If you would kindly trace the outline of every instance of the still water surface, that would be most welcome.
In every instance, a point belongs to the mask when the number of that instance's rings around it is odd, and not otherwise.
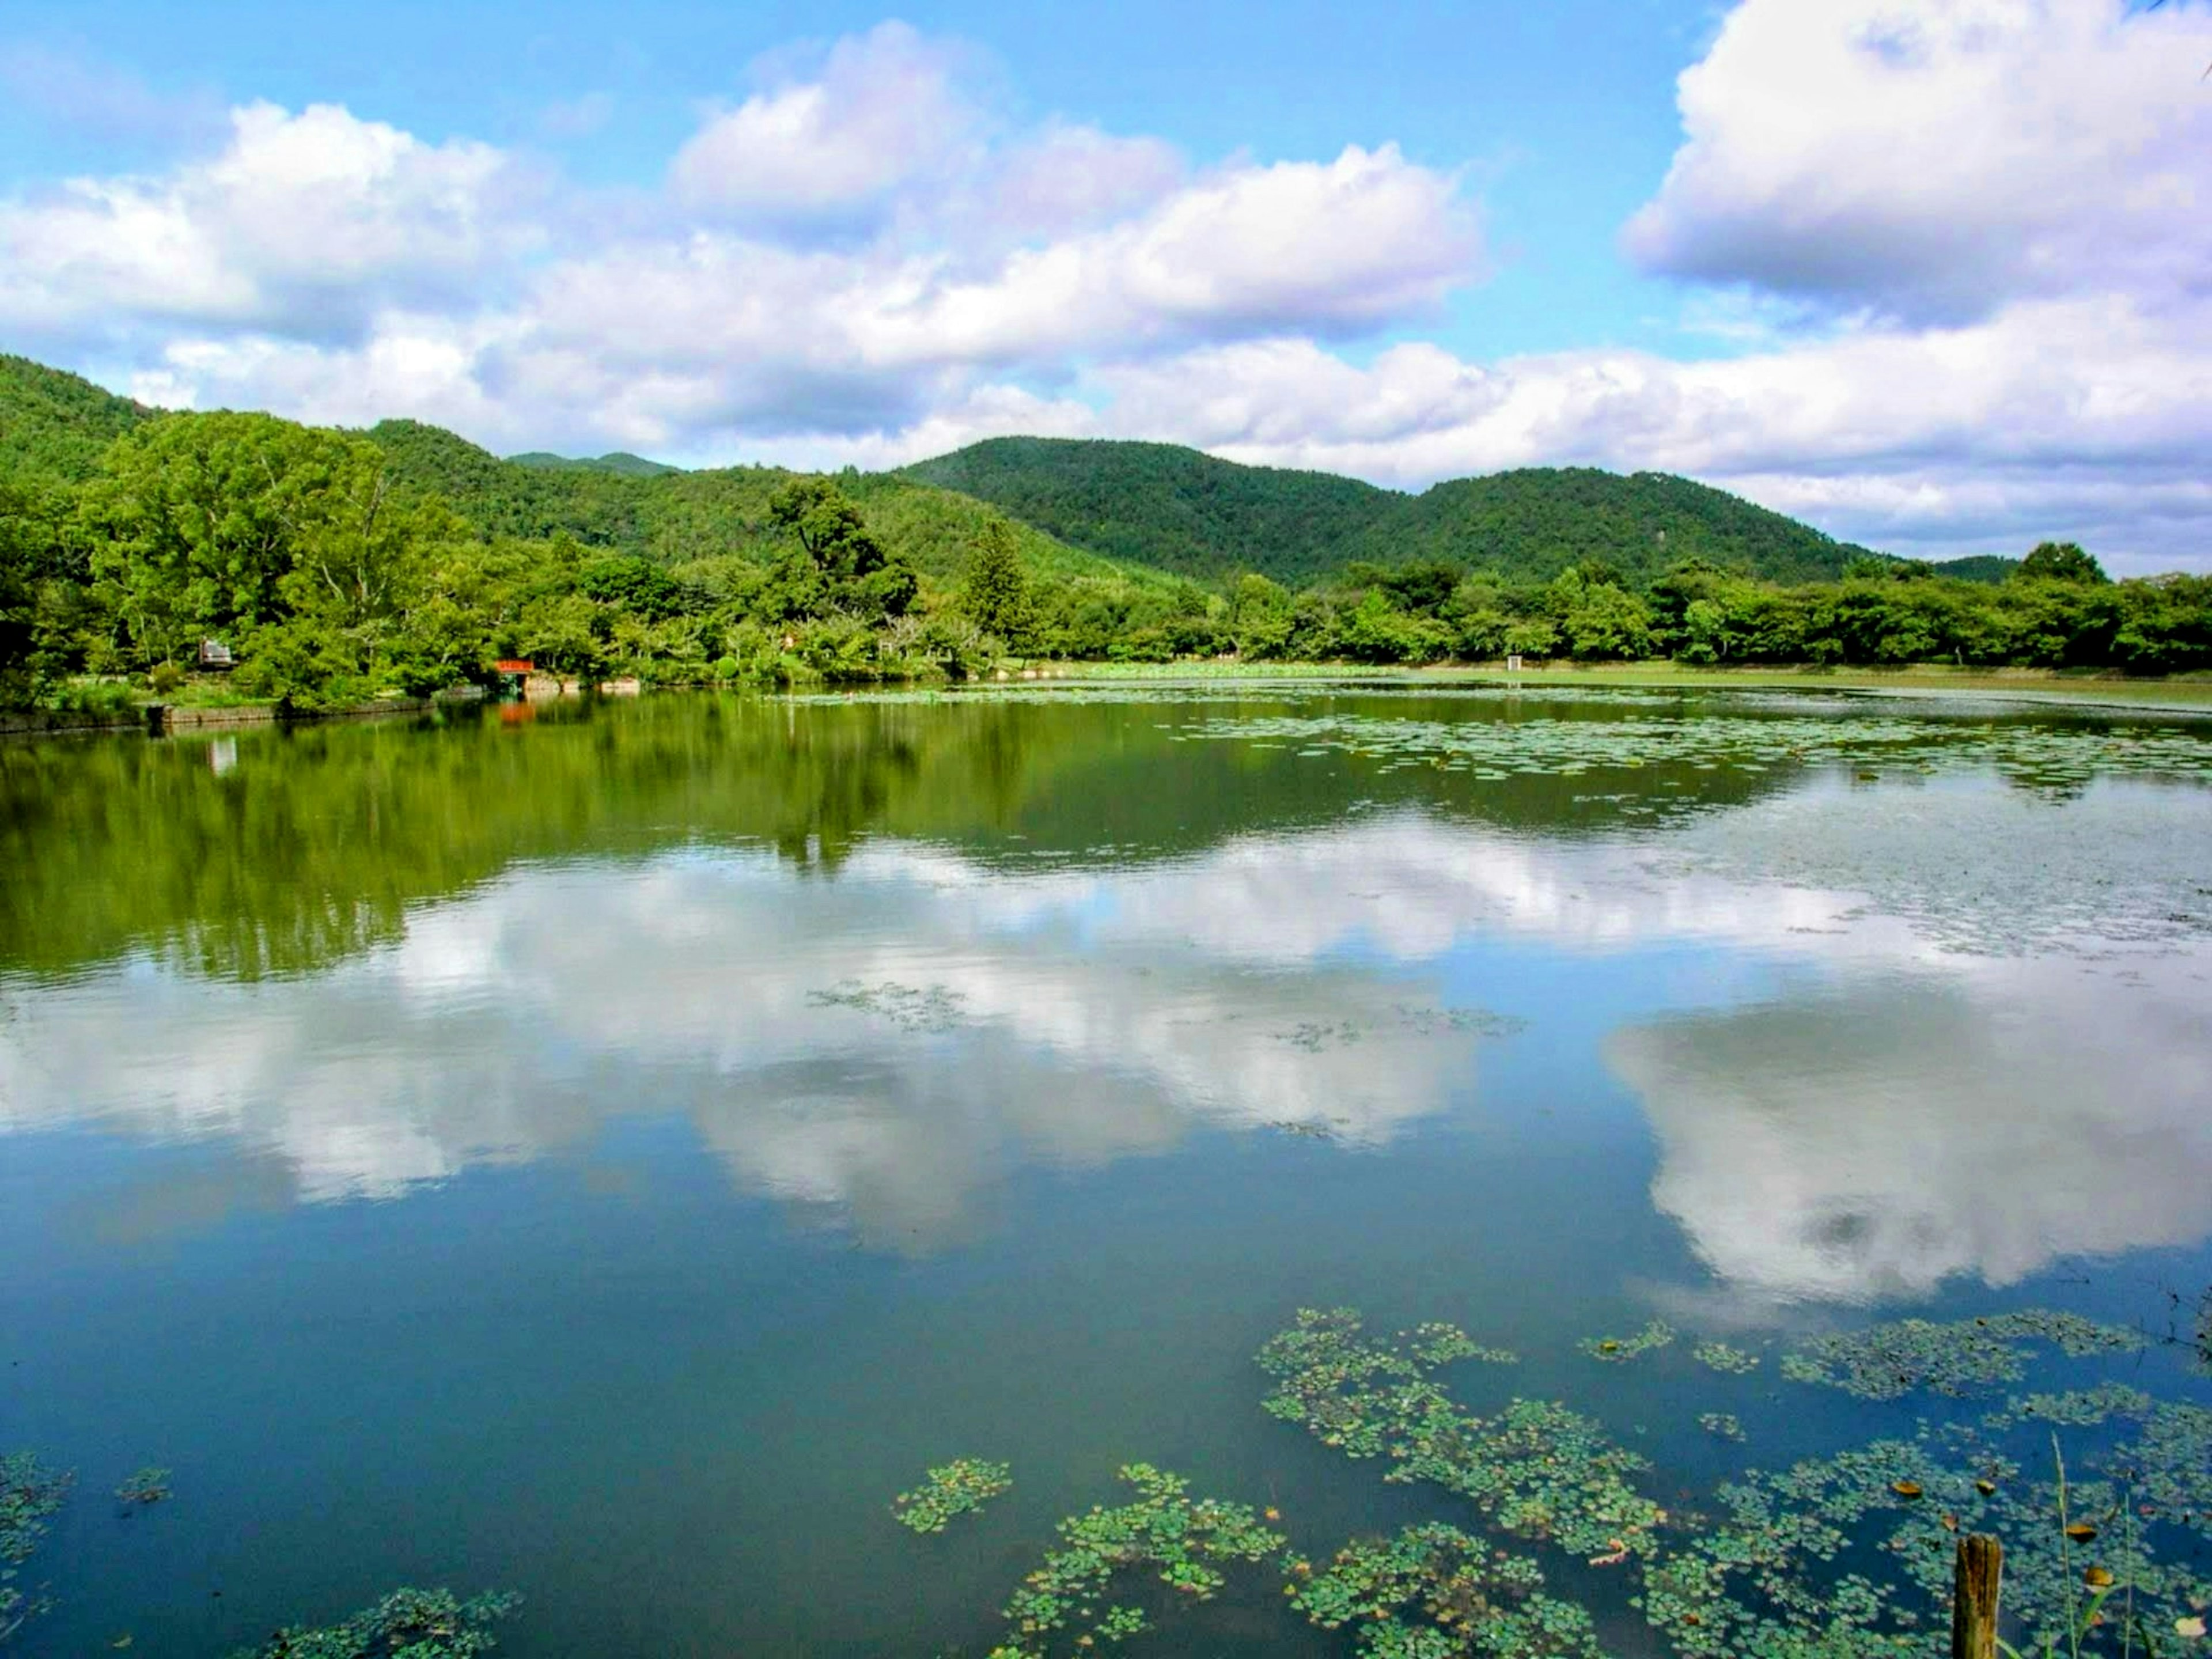
[[[2212,1250],[2212,721],[1841,697],[1297,689],[766,701],[680,696],[455,720],[0,749],[0,1434],[81,1475],[32,1569],[58,1605],[15,1638],[25,1654],[222,1654],[289,1620],[331,1619],[406,1582],[525,1593],[503,1648],[523,1656],[982,1653],[1059,1516],[1115,1499],[1115,1468],[1142,1457],[1222,1495],[1281,1507],[1296,1548],[1322,1558],[1352,1534],[1472,1514],[1263,1414],[1253,1352],[1301,1306],[1358,1305],[1384,1330],[1448,1318],[1523,1362],[1455,1381],[1471,1407],[1563,1398],[1652,1462],[1647,1490],[1686,1503],[1731,1473],[1912,1427],[1927,1402],[1878,1405],[1778,1376],[1771,1357],[1810,1333],[2039,1305],[2186,1337]],[[1147,1638],[1148,1652],[1346,1654],[1351,1642],[1290,1617],[1267,1568]],[[1012,1462],[1014,1491],[936,1539],[909,1537],[885,1508],[929,1464],[966,1455]],[[2172,1400],[2212,1401],[2186,1346],[2158,1342],[2105,1370]],[[1684,1339],[1632,1364],[1595,1364],[1577,1342],[1662,1317]],[[173,1468],[173,1501],[125,1518],[104,1495],[141,1464]],[[1749,1377],[1716,1376],[1686,1352],[1716,1336],[1771,1357]],[[1615,1651],[1666,1650],[1586,1573]],[[1700,1430],[1707,1409],[1741,1418],[1742,1444]]]

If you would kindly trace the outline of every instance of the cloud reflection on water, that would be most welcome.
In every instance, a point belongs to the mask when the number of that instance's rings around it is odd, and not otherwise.
[[[1376,1146],[1472,1097],[1482,1035],[1449,1021],[1454,948],[1480,941],[1588,960],[1654,949],[1802,967],[1785,1000],[1643,1015],[1605,1040],[1604,1060],[1641,1097],[1657,1141],[1653,1199],[1724,1284],[1753,1298],[1848,1300],[1923,1293],[1953,1273],[2007,1283],[2069,1254],[2191,1242],[2212,1232],[2212,1030],[2204,951],[2170,945],[2114,961],[1960,955],[1898,916],[1863,914],[1863,895],[1659,865],[1626,842],[1570,845],[1498,836],[1410,814],[1303,835],[1246,836],[1170,865],[1012,875],[923,843],[876,842],[830,881],[797,878],[767,855],[673,854],[632,863],[520,868],[471,896],[412,914],[403,941],[312,976],[242,986],[131,963],[67,987],[14,988],[15,1019],[0,1029],[0,1131],[89,1122],[149,1139],[220,1141],[289,1167],[301,1200],[392,1195],[470,1167],[585,1147],[619,1115],[685,1115],[738,1186],[834,1218],[870,1244],[928,1249],[970,1234],[1000,1180],[1024,1163],[1078,1166],[1170,1148],[1196,1127],[1299,1124]],[[906,987],[931,999],[921,1015],[822,998],[836,988]],[[1566,1025],[1536,1010],[1528,1043],[1558,1043]]]

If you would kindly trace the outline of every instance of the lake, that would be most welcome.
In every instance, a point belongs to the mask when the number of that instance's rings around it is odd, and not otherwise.
[[[1891,1651],[1939,1652],[1948,1534],[1986,1525],[2017,1549],[2017,1611],[2049,1619],[2089,1561],[2122,1571],[2170,1652],[2212,1595],[2212,1384],[2198,1346],[2212,1239],[2212,720],[2179,714],[1796,693],[1221,684],[775,700],[680,695],[217,736],[0,745],[0,1442],[78,1474],[20,1581],[53,1599],[9,1644],[27,1655],[222,1655],[410,1584],[520,1592],[501,1651],[541,1656],[981,1654],[1009,1638],[1070,1653],[1091,1619],[1024,1638],[998,1613],[1073,1515],[1133,1498],[1116,1468],[1151,1462],[1284,1536],[1206,1600],[1130,1571],[1103,1597],[1157,1623],[1131,1653],[1350,1655],[1354,1636],[1302,1617],[1345,1541],[1441,1521],[1537,1562],[1565,1613],[1516,1652],[1789,1652],[1790,1593],[1723,1561],[1716,1534],[1788,1538],[1800,1576]],[[1009,1464],[1012,1489],[927,1536],[896,1524],[890,1500],[960,1457]],[[1468,1653],[1413,1593],[1397,1614],[1358,1617],[1372,1652]],[[2059,1559],[2053,1425],[2075,1504],[2106,1535]],[[1323,1323],[1255,1358],[1303,1309],[1358,1308],[1367,1334]],[[171,1470],[161,1504],[109,1496],[143,1465]],[[1436,1397],[1466,1414],[1449,1432],[1408,1425]],[[1470,1339],[1382,1344],[1431,1321]],[[1514,1400],[1571,1407],[1573,1419],[1516,1419]]]

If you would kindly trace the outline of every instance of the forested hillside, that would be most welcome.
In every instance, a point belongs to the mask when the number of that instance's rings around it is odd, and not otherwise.
[[[0,704],[60,707],[89,697],[248,696],[311,709],[499,678],[495,663],[519,656],[568,676],[783,684],[966,676],[1023,658],[1161,662],[1201,658],[1378,664],[1668,658],[1702,664],[1975,664],[2170,672],[2212,666],[2212,577],[2176,576],[2114,583],[2078,545],[2044,543],[2021,561],[1964,561],[1977,582],[1850,547],[1725,494],[1680,478],[1582,470],[1516,471],[1403,495],[1331,476],[1241,467],[1169,446],[1000,441],[902,473],[807,477],[766,466],[682,471],[618,455],[578,465],[502,459],[443,428],[395,419],[364,433],[312,428],[259,413],[153,411],[20,358],[0,358]],[[228,647],[235,672],[194,677],[204,641]],[[931,482],[954,476],[992,501]]]
[[[78,376],[47,368],[21,357],[0,354],[0,477],[24,484],[75,483],[92,477],[107,445],[151,412]]]
[[[903,476],[976,497],[1079,548],[1206,580],[1249,571],[1297,586],[1340,569],[1364,538],[1401,499],[1369,483],[1331,474],[1243,466],[1168,443],[1018,438],[993,439],[902,470]]]
[[[1329,474],[1241,465],[1178,446],[1101,440],[991,439],[903,469],[904,475],[978,497],[1080,548],[1207,580],[1249,571],[1295,587],[1336,574],[1355,561],[1382,566],[1438,560],[1514,580],[1547,581],[1568,568],[1595,562],[1641,585],[1686,559],[1699,559],[1758,579],[1782,582],[1833,580],[1866,549],[1836,541],[1811,527],[1713,488],[1662,473],[1617,474],[1596,469],[1528,469],[1444,482],[1413,496]],[[1937,571],[1972,580],[2000,580],[2013,562],[1977,559]]]

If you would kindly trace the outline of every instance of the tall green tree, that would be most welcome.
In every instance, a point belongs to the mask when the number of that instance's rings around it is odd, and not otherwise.
[[[2099,562],[2076,544],[2043,541],[2027,555],[2014,574],[2021,580],[2044,580],[2087,584],[2105,584],[2110,580]]]
[[[1029,586],[1012,528],[1002,520],[994,519],[985,526],[971,548],[963,577],[961,605],[977,626],[1016,650],[1027,648],[1033,629],[1033,615]]]

